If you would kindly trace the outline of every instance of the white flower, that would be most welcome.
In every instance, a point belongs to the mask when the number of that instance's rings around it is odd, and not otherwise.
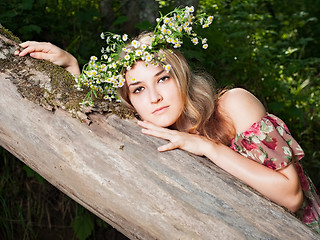
[[[204,44],[202,47],[204,48],[202,49],[207,49],[208,48],[208,44]]]
[[[100,68],[102,71],[106,71],[107,70],[107,66],[104,64],[103,63],[100,67]]]
[[[208,43],[207,42],[207,38],[205,38],[202,40],[202,44]]]
[[[85,73],[88,77],[92,77],[92,75],[91,71],[85,71]]]
[[[140,42],[136,40],[134,40],[133,39],[132,44],[135,48],[138,48],[140,46]]]
[[[105,39],[105,36],[103,32],[102,32],[100,36],[102,38],[100,39]]]
[[[168,73],[171,69],[171,65],[169,64],[168,64],[164,66],[164,71],[165,69]]]
[[[97,71],[96,70],[92,70],[91,72],[92,76],[96,76],[97,75]]]
[[[137,56],[141,56],[142,54],[142,50],[139,49],[135,51],[135,55]]]
[[[95,56],[91,56],[90,60],[93,61],[95,61],[99,59]]]
[[[103,57],[106,61],[108,58],[109,57],[105,54],[104,53]]]
[[[147,45],[146,44],[142,44],[141,47],[144,51],[147,47]]]
[[[153,58],[152,55],[148,54],[150,55],[145,56],[145,60],[146,62],[150,62]]]
[[[194,45],[197,45],[198,43],[198,38],[193,38],[192,41]]]
[[[125,33],[122,37],[122,38],[123,41],[127,41],[128,39],[128,35],[126,34]]]
[[[190,7],[186,6],[186,12],[190,12],[190,13],[194,12],[194,7],[192,6]]]
[[[192,27],[186,27],[184,28],[187,33],[190,34],[192,30]]]
[[[130,55],[126,54],[128,55],[125,55],[124,59],[125,57],[125,60],[129,60],[130,59]]]

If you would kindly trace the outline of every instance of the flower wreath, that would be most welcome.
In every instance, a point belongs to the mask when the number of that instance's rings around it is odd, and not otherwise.
[[[129,70],[136,61],[140,60],[156,65],[161,64],[168,73],[172,66],[163,64],[166,56],[154,57],[154,53],[157,53],[161,49],[173,47],[178,48],[182,46],[183,42],[182,40],[184,36],[190,39],[195,46],[201,41],[203,49],[208,49],[207,39],[197,35],[192,28],[193,24],[202,25],[202,28],[207,28],[213,22],[213,16],[208,16],[203,13],[196,17],[193,15],[194,11],[194,6],[187,7],[181,9],[177,8],[170,12],[164,16],[160,13],[160,18],[156,18],[157,24],[152,34],[152,41],[150,45],[144,44],[134,39],[129,45],[127,34],[121,35],[108,32],[102,34],[99,36],[107,41],[107,47],[101,49],[102,56],[100,61],[96,56],[91,56],[90,60],[83,68],[82,72],[79,77],[76,77],[76,86],[80,91],[84,85],[90,89],[83,104],[93,105],[92,99],[94,94],[97,98],[97,92],[101,93],[106,100],[113,101],[120,101],[117,91],[117,87],[122,87],[125,83],[124,70]]]

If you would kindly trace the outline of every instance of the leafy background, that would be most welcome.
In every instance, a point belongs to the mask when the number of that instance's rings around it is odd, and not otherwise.
[[[318,189],[320,189],[320,159],[319,144],[320,116],[319,109],[320,87],[320,47],[319,43],[320,31],[318,16],[320,16],[320,0],[289,1],[261,0],[192,0],[186,1],[106,0],[8,0],[0,2],[0,23],[19,37],[22,41],[31,40],[52,42],[76,56],[81,66],[85,63],[91,55],[99,55],[103,43],[99,37],[101,31],[110,31],[134,35],[154,25],[154,16],[160,10],[165,13],[180,5],[193,4],[199,12],[207,12],[215,17],[212,27],[201,34],[209,39],[209,48],[205,51],[199,50],[186,43],[183,52],[191,62],[194,69],[204,69],[215,77],[218,87],[229,86],[240,86],[252,91],[264,104],[268,111],[280,116],[287,124],[293,135],[305,150],[306,156],[302,162]],[[0,239],[126,239],[123,235],[57,190],[36,173],[5,150],[0,147],[0,207]]]

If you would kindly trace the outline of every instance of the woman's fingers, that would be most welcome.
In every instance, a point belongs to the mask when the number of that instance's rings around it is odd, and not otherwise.
[[[51,51],[52,46],[50,43],[42,42],[28,41],[20,44],[20,46],[24,49],[21,51],[17,50],[15,53],[15,54],[20,56],[24,56],[31,53],[35,52],[39,53],[37,52],[47,53]],[[39,55],[38,57],[40,57]]]
[[[14,54],[18,56],[24,56],[28,54],[33,58],[47,60],[66,69],[68,71],[76,76],[80,76],[80,71],[78,63],[75,57],[73,56],[69,53],[54,45],[50,43],[46,42],[27,41],[20,44],[21,48],[24,48],[20,51],[16,50]]]
[[[158,147],[158,151],[162,152],[171,150],[175,149],[180,148],[180,144],[179,146],[178,142],[169,142],[169,143],[162,146]]]
[[[152,136],[167,140],[170,142],[162,146],[158,147],[158,151],[162,152],[172,150],[177,148],[181,148],[181,138],[183,134],[183,133],[165,128],[157,126],[149,122],[143,121],[138,121],[138,124],[142,127],[142,133]]]
[[[138,125],[146,129],[157,130],[157,131],[166,132],[174,132],[174,130],[171,130],[167,128],[160,127],[149,122],[145,121],[138,121]]]
[[[59,61],[63,61],[63,57],[60,53],[63,51],[50,43],[44,42],[27,41],[20,44],[21,47],[24,48],[22,51],[17,50],[14,55],[24,56],[28,54],[32,57],[38,59],[42,59],[50,61],[59,65],[61,65]]]
[[[171,140],[171,136],[173,136],[169,133],[164,131],[154,130],[156,129],[148,129],[144,128],[140,131],[142,131],[142,133],[156,137],[168,140]]]

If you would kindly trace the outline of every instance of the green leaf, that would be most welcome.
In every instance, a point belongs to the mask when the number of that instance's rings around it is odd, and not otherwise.
[[[20,4],[22,10],[31,10],[33,8],[34,0],[24,0],[21,4],[21,6]]]
[[[128,19],[128,17],[124,16],[119,16],[113,23],[113,25],[118,25],[123,23],[127,21]]]
[[[89,216],[90,215],[85,213],[85,214],[75,217],[71,224],[72,227],[76,236],[79,240],[84,240],[88,238],[92,233],[94,228],[94,224],[92,218]]]
[[[28,177],[37,179],[38,182],[43,183],[44,181],[43,177],[36,172],[32,169],[26,165],[24,165],[23,168],[25,171]]]
[[[41,31],[41,27],[36,25],[30,24],[32,25],[27,25],[20,28],[19,30],[21,33],[25,33],[36,32],[38,35]]]
[[[152,29],[153,26],[149,21],[145,20],[146,21],[143,21],[135,25],[136,27],[137,28],[141,30],[148,30]]]

